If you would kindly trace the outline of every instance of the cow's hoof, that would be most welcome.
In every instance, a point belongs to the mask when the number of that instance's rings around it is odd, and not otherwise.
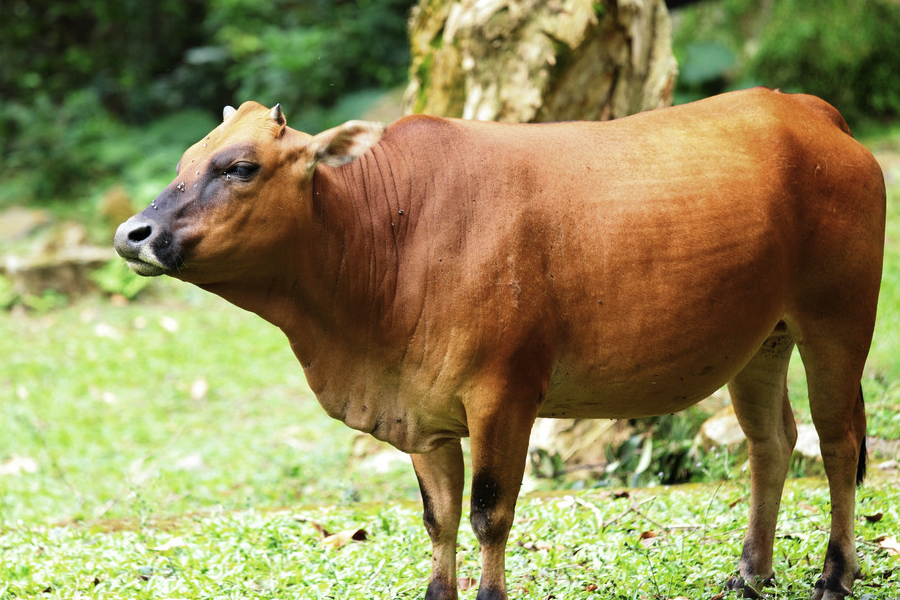
[[[823,577],[817,581],[811,600],[843,600],[848,596],[852,595],[851,590],[841,582],[827,579]]]
[[[774,580],[773,578],[759,579],[761,578],[753,578],[753,580],[749,581],[738,575],[731,578],[725,583],[725,589],[729,591],[741,591],[741,598],[759,599],[764,598],[762,588],[767,585],[771,584]]]
[[[438,580],[432,580],[429,584],[425,596],[425,600],[457,600],[458,598],[457,587],[444,581]]]

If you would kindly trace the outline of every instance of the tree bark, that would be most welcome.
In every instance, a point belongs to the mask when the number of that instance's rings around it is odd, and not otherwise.
[[[404,111],[485,120],[532,122],[611,119],[671,104],[677,68],[671,49],[671,26],[663,0],[422,0],[413,12],[410,25],[412,57],[409,86],[404,99]]]

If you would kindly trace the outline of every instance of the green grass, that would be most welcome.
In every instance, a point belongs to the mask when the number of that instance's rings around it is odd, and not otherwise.
[[[0,464],[16,456],[35,460],[37,472],[20,476],[0,476],[0,523],[20,520],[52,522],[182,513],[220,508],[265,507],[417,497],[414,474],[402,465],[374,478],[364,466],[349,461],[354,432],[325,415],[310,392],[281,332],[256,317],[192,288],[169,281],[159,281],[152,297],[141,303],[118,307],[96,297],[47,314],[17,312],[0,314],[0,428],[4,433]]]
[[[0,533],[0,598],[73,598],[118,599],[197,598],[385,598],[420,599],[427,584],[429,562],[427,537],[419,522],[419,510],[408,503],[368,504],[335,509],[326,507],[273,511],[222,511],[124,527],[116,523],[58,527],[33,525],[7,528]],[[521,500],[509,545],[508,574],[511,597],[568,599],[611,598],[712,598],[730,574],[740,552],[747,505],[746,482],[714,486],[688,486],[642,490],[620,497],[598,491],[556,496],[533,496]],[[820,480],[792,480],[787,487],[776,549],[777,586],[771,588],[772,598],[804,598],[818,576],[828,528],[828,499]],[[883,515],[874,523],[862,518],[857,530],[865,578],[856,584],[856,597],[870,600],[896,598],[898,559],[878,548],[880,537],[896,534],[900,525],[900,507],[888,481],[880,480],[862,490],[859,501],[861,515]],[[477,543],[465,527],[460,538],[460,578],[478,578]],[[323,543],[322,527],[332,532],[364,529],[367,540],[336,548]],[[474,588],[460,596],[474,599]]]

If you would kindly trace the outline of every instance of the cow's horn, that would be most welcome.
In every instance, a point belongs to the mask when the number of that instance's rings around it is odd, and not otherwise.
[[[271,110],[269,116],[274,121],[279,125],[286,125],[286,119],[282,111],[280,103],[274,106]]]
[[[238,111],[232,106],[226,105],[223,110],[223,121],[227,120]]]

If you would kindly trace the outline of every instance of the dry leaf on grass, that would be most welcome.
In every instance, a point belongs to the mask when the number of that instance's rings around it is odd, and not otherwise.
[[[353,541],[365,541],[367,538],[367,534],[365,530],[361,529],[348,529],[325,537],[321,543],[325,546],[335,550],[340,548],[348,544]]]
[[[888,554],[895,556],[900,555],[900,542],[892,535],[876,538],[875,542],[883,549],[887,550]]]
[[[639,543],[644,547],[649,547],[656,543],[658,534],[654,530],[642,532],[639,537]]]
[[[186,546],[186,543],[182,537],[176,537],[178,536],[172,538],[166,542],[156,547],[150,548],[151,551],[159,552],[163,552],[171,550],[176,548],[180,548]]]
[[[468,590],[474,588],[477,584],[477,579],[470,577],[459,577],[457,581],[458,588],[463,591]]]

